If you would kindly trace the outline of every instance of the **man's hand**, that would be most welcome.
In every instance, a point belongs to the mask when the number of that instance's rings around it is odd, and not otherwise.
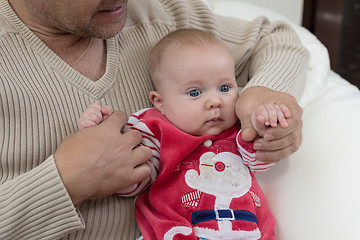
[[[247,141],[251,141],[255,139],[254,146],[255,150],[257,150],[256,157],[259,161],[268,162],[277,162],[289,156],[293,153],[297,151],[301,144],[302,136],[302,113],[304,113],[294,97],[286,93],[275,91],[265,87],[250,87],[241,93],[236,106],[236,112],[241,122],[242,134],[242,138]],[[291,113],[291,117],[287,119],[288,125],[285,129],[280,126],[274,127],[269,127],[264,133],[263,137],[259,138],[257,133],[251,122],[251,116],[258,106],[263,104],[274,104],[279,105],[283,104],[288,107]]]
[[[88,199],[102,198],[112,194],[140,181],[144,179],[150,175],[150,169],[148,165],[144,164],[151,156],[151,150],[146,147],[139,147],[135,148],[141,140],[141,136],[139,132],[135,131],[129,131],[125,133],[120,132],[126,121],[126,117],[124,113],[118,111],[113,113],[105,120],[100,125],[82,130],[65,138],[53,156],[63,182],[75,206]]]

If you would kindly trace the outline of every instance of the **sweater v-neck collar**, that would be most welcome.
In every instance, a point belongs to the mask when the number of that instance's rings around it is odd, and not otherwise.
[[[58,56],[27,27],[16,14],[11,7],[8,1],[3,1],[1,7],[4,14],[11,24],[23,37],[30,45],[34,52],[44,59],[45,64],[47,64],[52,67],[53,71],[62,76],[61,78],[68,83],[72,85],[79,90],[90,96],[96,100],[101,98],[112,86],[115,81],[115,77],[117,69],[116,67],[117,63],[116,53],[119,51],[115,43],[116,42],[114,37],[106,40],[106,49],[107,53],[106,60],[106,67],[105,72],[99,80],[93,81],[80,73],[73,68]]]

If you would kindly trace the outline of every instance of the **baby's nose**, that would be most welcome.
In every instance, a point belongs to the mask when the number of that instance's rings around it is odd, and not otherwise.
[[[214,95],[210,96],[209,97],[207,105],[208,109],[215,108],[221,108],[223,104],[223,102],[221,98],[221,97]]]

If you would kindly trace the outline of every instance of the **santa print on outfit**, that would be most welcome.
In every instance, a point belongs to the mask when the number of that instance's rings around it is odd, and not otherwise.
[[[139,111],[130,117],[127,128],[135,129],[141,132],[143,139],[142,144],[152,148],[153,156],[149,163],[158,175],[139,184],[137,190],[152,183],[151,187],[139,195],[135,204],[135,214],[144,240],[159,239],[238,239],[275,239],[274,232],[275,220],[268,207],[267,201],[253,174],[249,169],[260,171],[268,169],[273,164],[266,164],[255,160],[255,152],[252,147],[252,142],[246,142],[241,139],[241,133],[237,125],[216,136],[207,135],[201,136],[193,136],[183,132],[174,126],[159,112],[153,108]]]

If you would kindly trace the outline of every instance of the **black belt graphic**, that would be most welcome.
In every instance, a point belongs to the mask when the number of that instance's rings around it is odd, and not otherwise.
[[[192,224],[194,225],[199,223],[208,221],[212,220],[223,221],[228,221],[239,220],[253,222],[257,224],[258,224],[257,218],[256,218],[255,214],[252,213],[247,211],[242,210],[220,209],[217,209],[213,210],[208,210],[194,211],[192,214]]]

